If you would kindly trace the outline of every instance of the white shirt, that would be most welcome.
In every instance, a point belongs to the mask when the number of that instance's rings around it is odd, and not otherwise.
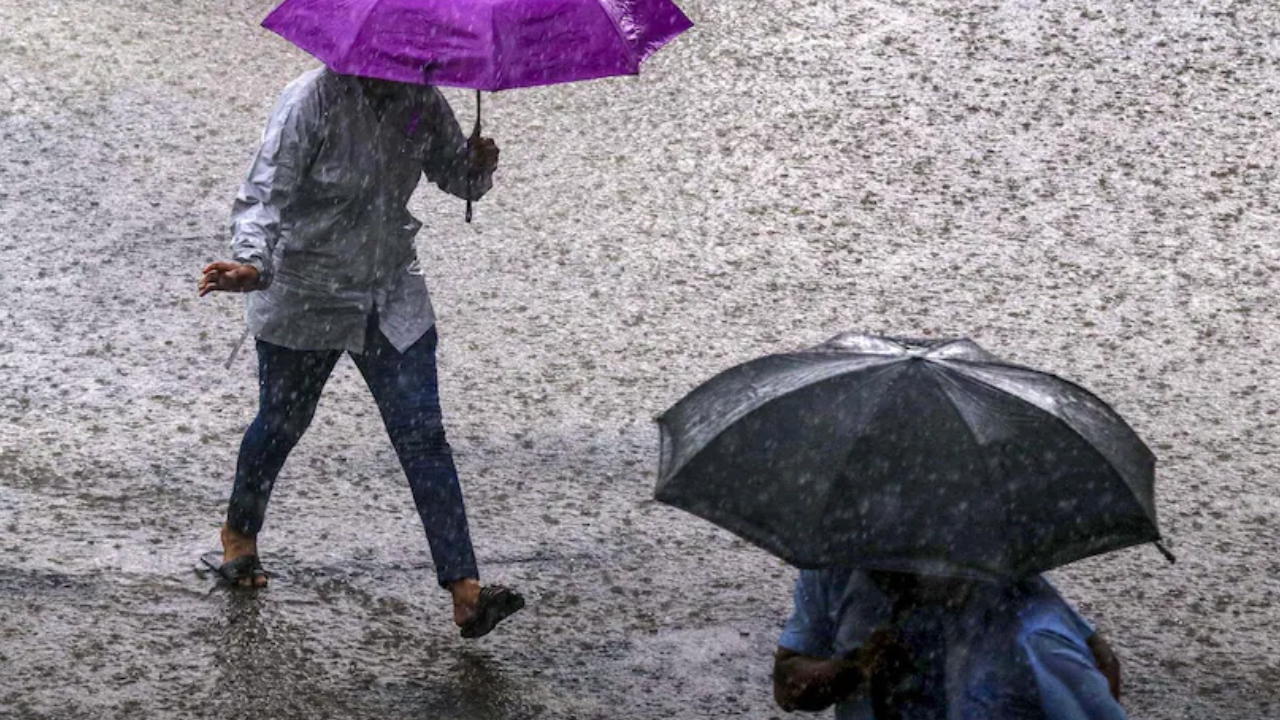
[[[424,173],[443,190],[463,198],[478,199],[491,187],[491,172],[471,176],[465,137],[444,97],[433,87],[409,85],[379,114],[366,98],[357,79],[321,68],[302,75],[287,86],[272,113],[259,150],[234,202],[231,225],[233,260],[257,267],[267,287],[248,294],[246,316],[250,332],[263,341],[297,350],[335,349],[362,352],[367,316],[377,306],[381,332],[402,352],[430,329],[436,319],[419,265],[413,240],[422,224],[405,207]]]

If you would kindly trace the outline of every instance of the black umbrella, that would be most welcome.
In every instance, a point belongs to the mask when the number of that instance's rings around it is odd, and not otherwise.
[[[1153,498],[1155,455],[1111,408],[1084,389],[1052,375],[1000,361],[969,340],[907,340],[847,334],[806,351],[762,357],[725,371],[691,392],[660,417],[661,461],[656,499],[712,521],[799,567],[854,566],[927,574],[1016,578],[1116,549],[1160,539]]]

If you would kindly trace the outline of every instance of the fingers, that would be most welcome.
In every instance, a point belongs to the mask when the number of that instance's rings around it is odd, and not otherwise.
[[[214,262],[205,267],[202,272],[206,274],[216,271],[219,272],[224,272],[231,271],[240,266],[239,264],[231,262]]]
[[[220,278],[221,274],[217,269],[206,268],[198,284],[199,292],[199,296],[202,297],[215,290],[219,289]]]
[[[234,292],[241,290],[242,278],[237,277],[238,272],[234,270],[223,271],[219,270],[213,270],[205,274],[201,279],[199,286],[201,297],[215,291],[223,291]]]
[[[198,285],[200,297],[214,291],[243,292],[257,289],[260,276],[258,270],[252,266],[233,263],[214,263],[206,267]]]
[[[229,262],[215,262],[206,266],[202,271],[202,276],[198,284],[199,296],[202,297],[213,291],[225,289],[223,285],[224,274],[233,272],[237,265]]]

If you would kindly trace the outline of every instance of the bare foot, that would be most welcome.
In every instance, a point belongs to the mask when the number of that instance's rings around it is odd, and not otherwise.
[[[256,556],[257,552],[256,537],[241,534],[231,529],[225,523],[221,529],[221,540],[223,547],[223,561],[224,565],[238,558],[251,555]],[[267,575],[254,573],[250,576],[241,578],[238,584],[242,587],[265,587],[267,583]]]
[[[450,584],[449,589],[453,597],[454,615],[455,624],[461,626],[474,619],[478,611],[477,607],[482,586],[477,579],[463,579]]]
[[[525,607],[525,599],[513,589],[497,585],[481,586],[477,580],[467,579],[453,582],[449,588],[453,595],[455,623],[460,627],[462,637],[470,639],[478,638],[487,634],[506,618]]]

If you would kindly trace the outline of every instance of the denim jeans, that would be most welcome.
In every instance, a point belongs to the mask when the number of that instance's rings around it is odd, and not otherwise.
[[[416,507],[424,527],[440,584],[478,576],[458,476],[442,423],[435,354],[438,336],[434,327],[402,354],[378,330],[377,316],[373,313],[366,329],[365,352],[351,355],[375,399],[394,448],[408,479]],[[258,414],[243,437],[227,517],[228,526],[240,534],[256,535],[262,526],[272,487],[288,456],[310,424],[322,390],[342,350],[297,351],[258,340],[260,401]]]

